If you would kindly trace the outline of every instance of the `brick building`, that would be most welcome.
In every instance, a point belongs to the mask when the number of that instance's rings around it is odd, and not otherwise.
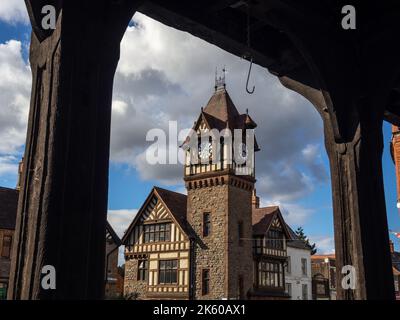
[[[314,300],[336,300],[336,259],[334,254],[330,254],[328,255],[315,255],[311,256],[312,280],[312,292]]]
[[[253,130],[257,125],[248,114],[240,114],[228,94],[223,79],[216,80],[215,91],[206,106],[202,109],[192,129],[193,135],[189,137],[182,146],[186,153],[186,161],[184,167],[184,178],[187,195],[155,187],[151,191],[122,239],[126,256],[124,291],[125,295],[140,299],[285,299],[290,297],[285,291],[285,274],[284,267],[287,260],[286,242],[291,236],[278,207],[260,207],[260,201],[255,192],[255,167],[244,165],[235,158],[233,162],[229,162],[229,155],[238,151],[233,149],[227,136],[215,138],[215,133],[228,129],[232,132],[236,129]],[[241,141],[240,153],[247,163],[254,163],[254,154],[245,140],[245,134],[232,137]],[[254,144],[249,146],[256,151],[260,150],[254,138]],[[197,142],[193,148],[188,147],[194,136]],[[193,150],[198,161],[193,161]]]

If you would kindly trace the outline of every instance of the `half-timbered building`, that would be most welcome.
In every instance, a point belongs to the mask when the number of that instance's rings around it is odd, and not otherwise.
[[[186,153],[186,161],[184,167],[184,178],[187,195],[182,194],[156,187],[153,188],[123,237],[126,261],[125,270],[125,295],[135,299],[265,299],[288,298],[285,289],[284,267],[287,257],[286,242],[291,237],[278,207],[259,208],[259,199],[255,193],[255,185],[254,152],[259,150],[256,140],[251,144],[247,144],[247,130],[252,131],[257,126],[248,113],[240,114],[227,92],[223,78],[217,80],[214,93],[200,114],[192,129],[192,137],[188,137],[182,146]],[[193,148],[189,148],[193,136],[199,139],[195,149],[195,155],[199,161],[193,161]],[[231,157],[237,152],[236,144],[229,139],[240,139],[241,145],[240,151],[241,157]],[[227,128],[232,132],[236,129],[242,129],[242,134],[229,136],[225,134]],[[246,163],[238,161],[244,158]]]

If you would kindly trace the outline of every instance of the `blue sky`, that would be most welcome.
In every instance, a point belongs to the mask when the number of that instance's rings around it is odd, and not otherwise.
[[[139,14],[134,17],[135,23],[128,28],[121,46],[121,58],[114,85],[109,200],[109,220],[121,236],[154,184],[184,193],[181,165],[172,165],[151,167],[143,161],[143,155],[149,144],[145,139],[145,133],[152,128],[166,128],[169,120],[176,120],[181,128],[189,128],[212,93],[215,67],[227,66],[227,88],[239,111],[244,112],[246,107],[258,124],[256,134],[262,150],[257,156],[257,191],[264,205],[280,204],[285,217],[292,227],[303,226],[307,235],[316,243],[321,254],[333,251],[333,230],[331,193],[328,161],[324,148],[321,120],[311,105],[301,97],[283,88],[276,79],[263,68],[255,66],[252,80],[256,85],[256,93],[250,97],[244,90],[245,77],[248,66],[246,62],[185,33],[176,31]],[[28,61],[28,52],[30,28],[22,7],[11,2],[9,11],[0,6],[0,100],[3,110],[0,114],[0,141],[0,186],[15,187],[17,163],[22,155],[26,128],[26,116],[29,105],[30,75]],[[391,229],[400,231],[400,217],[396,207],[396,186],[394,166],[389,151],[391,132],[390,124],[384,123],[385,148],[383,158],[384,181],[389,225]],[[391,236],[398,249],[400,242]]]

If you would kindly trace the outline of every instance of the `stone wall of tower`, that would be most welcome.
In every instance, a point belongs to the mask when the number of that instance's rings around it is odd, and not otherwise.
[[[219,185],[188,190],[188,197],[187,218],[197,237],[194,249],[194,254],[193,258],[194,286],[193,291],[195,299],[219,299],[227,297],[227,244],[227,227],[228,197],[228,185]],[[202,269],[210,269],[210,294],[206,295],[202,295]],[[203,237],[203,215],[206,211],[211,213],[211,234],[207,237]]]
[[[243,282],[243,287],[242,298],[246,299],[247,292],[253,287],[253,274],[254,270],[253,263],[252,232],[252,191],[242,189],[231,185],[229,188],[228,201],[229,201],[228,236],[229,244],[228,248],[229,290],[229,297],[239,297],[239,277],[241,277]],[[239,238],[239,222],[242,222],[243,227],[242,230],[243,234],[241,242]]]
[[[198,237],[195,246],[193,271],[195,276],[193,289],[195,299],[209,299],[238,298],[239,292],[239,276],[243,277],[243,290],[245,294],[251,288],[253,279],[252,254],[251,242],[244,239],[251,239],[251,191],[242,189],[229,184],[226,178],[227,183],[223,184],[193,189],[188,189],[188,198],[187,219]],[[202,269],[210,269],[210,294],[202,295]],[[211,213],[211,234],[203,238],[203,215],[206,211]],[[243,221],[243,244],[239,247],[238,221]]]

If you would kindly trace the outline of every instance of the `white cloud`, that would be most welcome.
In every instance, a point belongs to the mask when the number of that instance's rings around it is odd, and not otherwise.
[[[17,173],[18,169],[18,164],[19,160],[15,157],[11,156],[0,156],[0,176],[2,176],[8,174],[14,175]]]
[[[125,232],[136,215],[138,211],[137,209],[121,209],[119,210],[110,210],[109,209],[107,218],[114,230],[120,238],[122,238]]]
[[[181,165],[149,165],[144,158],[144,152],[151,142],[146,142],[146,133],[152,128],[161,128],[167,132],[168,121],[177,120],[181,129],[190,127],[213,92],[215,67],[227,66],[227,88],[239,111],[245,112],[246,107],[258,124],[256,134],[261,150],[257,155],[256,167],[257,177],[257,191],[264,201],[280,203],[288,213],[288,219],[295,224],[305,220],[311,214],[307,209],[294,206],[293,202],[315,190],[315,184],[327,182],[327,173],[321,159],[323,130],[319,116],[310,104],[302,97],[282,87],[278,80],[263,68],[254,65],[252,77],[257,89],[253,95],[246,94],[244,86],[249,63],[189,34],[172,29],[140,14],[136,14],[134,19],[140,27],[129,27],[121,44],[121,57],[115,78],[111,135],[111,161],[119,163],[126,163],[137,169],[142,180],[155,180],[163,184],[182,186],[182,176],[183,170]],[[0,91],[0,155],[17,157],[20,153],[25,139],[31,84],[30,68],[22,58],[20,42],[12,40],[0,45]],[[11,171],[16,165],[6,165],[3,160],[2,172]]]
[[[17,165],[20,159],[26,136],[26,130],[29,108],[31,84],[31,76],[30,67],[27,65],[22,56],[22,46],[20,41],[11,40],[7,42],[0,44],[0,103],[0,166],[0,176],[7,174],[17,176]]]
[[[137,209],[121,209],[119,210],[109,210],[108,213],[107,219],[110,224],[119,237],[122,238],[125,232],[135,217],[138,211]],[[118,265],[121,265],[125,263],[124,254],[124,246],[121,246],[118,251]]]
[[[215,67],[227,66],[227,88],[239,111],[244,112],[248,107],[250,115],[257,121],[256,137],[262,150],[257,154],[256,169],[258,177],[258,189],[261,196],[269,200],[289,202],[300,198],[314,190],[314,184],[326,182],[327,172],[320,159],[323,132],[321,119],[310,103],[299,95],[284,88],[275,77],[259,66],[253,67],[252,80],[256,86],[254,95],[248,95],[245,91],[245,82],[249,63],[187,33],[170,28],[141,14],[136,14],[134,18],[135,24],[128,28],[121,44],[121,57],[115,78],[111,148],[111,161],[127,163],[136,168],[143,180],[157,180],[161,183],[182,185],[182,167],[172,165],[150,165],[144,161],[144,151],[150,144],[145,139],[147,131],[153,128],[167,129],[168,120],[177,120],[182,129],[190,127],[213,92]]]
[[[307,223],[307,222],[315,212],[315,210],[310,208],[306,208],[300,205],[288,202],[277,201],[269,200],[266,198],[260,198],[260,207],[269,206],[278,206],[282,214],[285,221],[290,227],[294,229]]]
[[[1,0],[0,3],[0,20],[13,24],[21,22],[25,24],[29,23],[29,18],[28,16],[27,9],[23,0]]]
[[[331,254],[335,253],[334,239],[333,236],[314,236],[310,235],[309,237],[310,243],[316,243],[317,253],[320,254]]]

